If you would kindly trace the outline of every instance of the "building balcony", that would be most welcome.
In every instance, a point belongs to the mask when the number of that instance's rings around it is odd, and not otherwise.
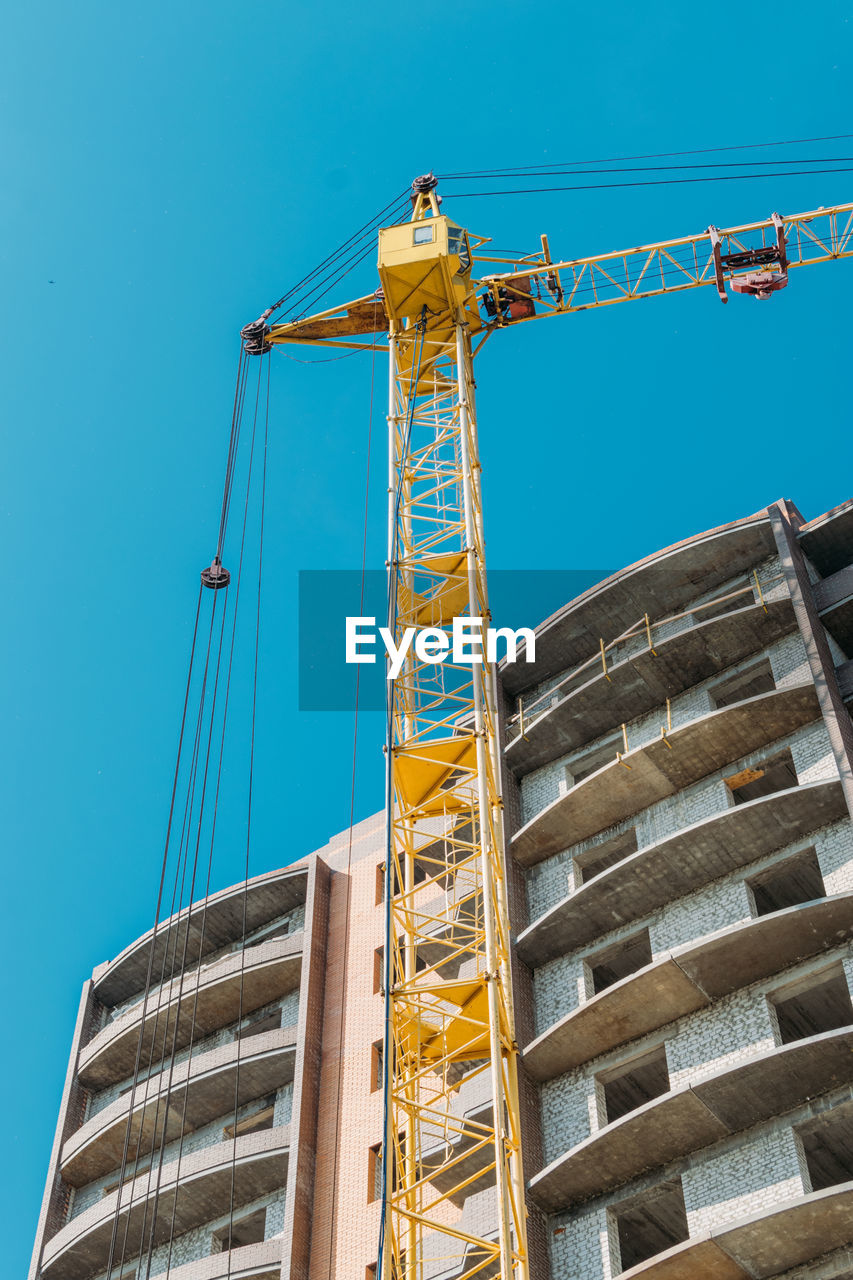
[[[531,1194],[547,1212],[559,1211],[576,1202],[610,1191],[634,1178],[795,1107],[815,1095],[853,1082],[853,1026],[847,1026],[786,1044],[662,1094],[607,1125],[551,1163],[530,1181]]]
[[[722,811],[628,856],[581,885],[521,933],[517,951],[526,964],[536,967],[634,920],[644,918],[671,901],[684,896],[718,878],[805,837],[817,829],[848,815],[842,785],[836,778],[791,787]]]
[[[250,1280],[280,1280],[283,1257],[283,1240],[279,1237],[237,1248],[179,1266],[170,1267],[168,1280]]]
[[[853,498],[803,526],[798,535],[798,540],[804,553],[814,564],[824,579],[850,564],[853,544]]]
[[[531,866],[675,794],[742,757],[814,721],[820,714],[815,686],[810,682],[775,690],[713,711],[622,755],[574,785],[521,828],[510,843],[514,857],[524,866]]]
[[[179,1049],[231,1023],[295,989],[300,982],[303,936],[301,932],[245,949],[184,976],[158,987],[97,1034],[80,1052],[77,1075],[84,1088],[99,1089],[133,1075],[142,1028],[141,1062],[147,1062],[157,1036],[161,1044],[168,1028],[168,1045]]]
[[[262,875],[249,881],[248,889],[241,883],[195,903],[159,925],[154,940],[153,962],[151,956],[153,930],[141,936],[103,969],[94,982],[94,994],[103,1004],[112,1007],[144,990],[149,967],[158,980],[171,978],[181,967],[191,965],[244,936],[243,910],[245,901],[247,935],[303,904],[306,896],[307,870],[304,866]],[[184,961],[184,943],[187,924],[189,928]]]
[[[792,1271],[853,1243],[853,1182],[846,1182],[781,1203],[763,1212],[729,1222],[666,1250],[622,1273],[619,1280],[734,1280],[769,1280],[773,1277],[786,1276]],[[831,1269],[821,1274],[844,1280],[850,1272]]]
[[[67,1224],[45,1244],[40,1275],[58,1280],[84,1280],[107,1268],[114,1223],[118,1214],[118,1238],[124,1242],[127,1223],[126,1258],[133,1258],[139,1253],[144,1219],[146,1248],[151,1232],[155,1197],[158,1206],[153,1226],[153,1247],[228,1212],[231,1201],[232,1169],[234,1180],[234,1204],[240,1206],[285,1186],[287,1177],[289,1128],[284,1126],[226,1141],[182,1158],[178,1180],[178,1160],[163,1166],[158,1183],[157,1174],[143,1174],[123,1186],[119,1206],[117,1190]]]
[[[853,562],[843,568],[824,580],[814,584],[813,589],[815,603],[818,609],[820,620],[847,656],[853,654]],[[849,555],[853,561],[853,548]]]
[[[501,665],[502,688],[512,697],[584,660],[599,649],[600,637],[615,637],[634,625],[647,611],[651,617],[688,605],[698,594],[708,592],[737,576],[776,551],[771,523],[766,512],[695,536],[642,560],[589,589],[536,628],[536,663],[529,667],[523,662]]]
[[[741,988],[775,974],[853,937],[853,891],[791,907],[735,925],[669,951],[643,968],[614,983],[552,1025],[525,1048],[523,1059],[530,1076],[544,1082],[701,1008]]]
[[[584,745],[607,730],[646,714],[666,701],[773,643],[796,625],[790,598],[761,604],[752,604],[690,627],[663,640],[653,639],[653,647],[614,663],[605,674],[599,662],[597,671],[586,670],[584,682],[543,694],[542,710],[525,719],[524,736],[518,734],[506,745],[506,761],[516,773],[525,774]]]
[[[292,1028],[264,1032],[198,1055],[175,1066],[170,1076],[168,1069],[138,1082],[134,1097],[129,1140],[127,1136],[132,1092],[127,1092],[90,1119],[64,1143],[59,1168],[64,1181],[73,1187],[84,1185],[121,1166],[125,1140],[131,1153],[142,1159],[151,1152],[154,1127],[158,1126],[157,1143],[162,1142],[164,1117],[166,1144],[180,1137],[182,1125],[187,1133],[228,1112],[235,1106],[235,1088],[239,1082],[238,1105],[274,1092],[294,1079],[296,1029]],[[167,1096],[171,1099],[168,1110],[163,1106]]]

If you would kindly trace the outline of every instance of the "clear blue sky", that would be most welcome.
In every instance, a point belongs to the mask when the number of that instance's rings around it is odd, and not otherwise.
[[[213,554],[239,328],[421,172],[481,169],[852,132],[849,6],[830,3],[815,21],[799,5],[781,4],[735,33],[710,10],[680,3],[521,6],[501,0],[452,5],[162,3],[41,2],[6,11],[2,56],[2,336],[5,361],[2,478],[2,645],[3,995],[13,1052],[0,1057],[6,1111],[5,1274],[22,1276],[30,1253],[81,980],[151,923],[198,570]],[[619,566],[672,541],[790,495],[809,518],[850,496],[850,262],[796,272],[787,291],[766,305],[736,298],[724,309],[711,290],[577,316],[500,335],[485,348],[478,373],[490,564],[498,568]],[[362,356],[335,364],[274,363],[267,596],[264,620],[253,871],[301,857],[348,822],[352,718],[298,713],[295,694],[296,570],[358,566],[370,371]],[[560,256],[589,253],[851,198],[852,175],[454,202],[447,188],[446,212],[506,246],[534,249],[543,230]],[[377,715],[364,717],[355,813],[362,817],[381,805],[381,726]],[[382,405],[377,406],[370,564],[383,564]],[[223,884],[239,875],[239,821],[232,821],[216,879]],[[352,297],[376,286],[370,265],[346,282]],[[852,139],[796,154],[853,155]]]

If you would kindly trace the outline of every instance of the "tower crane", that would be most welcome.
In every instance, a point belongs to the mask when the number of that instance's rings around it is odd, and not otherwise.
[[[527,1280],[528,1259],[499,740],[499,710],[495,663],[436,662],[436,653],[447,651],[453,618],[465,617],[482,632],[489,617],[474,374],[474,358],[491,336],[531,320],[703,287],[714,288],[724,304],[730,291],[765,300],[784,287],[795,268],[853,256],[853,203],[695,234],[583,258],[553,260],[545,234],[536,253],[520,258],[489,256],[488,239],[473,234],[442,213],[433,174],[414,180],[410,218],[379,230],[379,289],[368,295],[290,323],[269,324],[270,312],[243,329],[244,349],[254,355],[283,344],[388,350],[388,541],[389,629],[398,643],[407,628],[431,628],[432,652],[411,649],[397,678],[388,681],[386,921],[384,990],[386,1006],[382,1280],[422,1280],[431,1274]],[[457,1209],[466,1194],[493,1187],[497,1231],[480,1229]],[[479,1076],[487,1077],[491,1105],[463,1115],[454,1104],[461,1082]]]

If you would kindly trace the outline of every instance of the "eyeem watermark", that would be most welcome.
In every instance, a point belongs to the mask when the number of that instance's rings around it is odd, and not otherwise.
[[[347,663],[375,664],[377,639],[381,640],[388,658],[387,679],[394,679],[398,676],[412,647],[419,662],[440,664],[449,658],[455,666],[497,662],[499,642],[504,642],[506,662],[515,663],[518,659],[519,642],[524,642],[524,662],[535,662],[535,634],[531,628],[485,628],[485,654],[483,646],[483,619],[479,617],[454,617],[450,635],[441,628],[405,628],[398,645],[389,627],[376,627],[376,618],[368,616],[347,616],[345,622],[345,659]]]

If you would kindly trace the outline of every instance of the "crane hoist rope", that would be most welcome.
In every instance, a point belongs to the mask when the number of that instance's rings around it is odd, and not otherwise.
[[[389,681],[385,967],[385,1114],[381,1267],[383,1280],[424,1280],[431,1274],[523,1280],[529,1275],[518,1060],[511,972],[510,923],[504,844],[498,692],[494,662],[470,665],[424,660],[414,647],[395,680]],[[853,255],[853,203],[766,220],[583,258],[553,260],[546,235],[535,253],[514,258],[488,254],[488,238],[474,235],[442,213],[432,173],[414,180],[409,218],[379,229],[379,290],[308,317],[270,326],[264,317],[243,329],[245,350],[252,355],[283,345],[388,351],[388,627],[397,643],[407,628],[427,628],[446,637],[459,616],[484,631],[489,620],[474,372],[475,356],[492,334],[531,320],[710,285],[726,303],[729,289],[765,300],[787,284],[791,269]],[[469,1195],[491,1189],[494,1211],[489,1229],[462,1208]]]

